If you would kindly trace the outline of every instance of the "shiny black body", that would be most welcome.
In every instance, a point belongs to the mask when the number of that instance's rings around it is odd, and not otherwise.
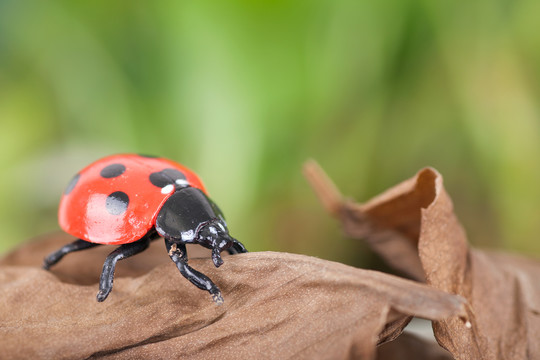
[[[166,201],[159,212],[154,227],[142,238],[134,242],[121,245],[108,256],[104,264],[100,280],[100,289],[97,296],[98,301],[104,301],[112,290],[115,268],[117,261],[132,256],[145,250],[149,246],[150,242],[160,237],[164,238],[167,251],[171,259],[176,265],[182,275],[200,289],[208,291],[216,303],[222,303],[223,299],[220,290],[208,277],[189,266],[185,244],[198,244],[212,250],[212,260],[217,268],[223,263],[220,253],[225,250],[231,254],[247,252],[246,248],[238,241],[230,236],[227,227],[224,217],[218,206],[200,190],[194,187],[176,186],[175,192]],[[71,252],[83,250],[100,245],[79,239],[63,247],[45,258],[43,267],[46,269],[60,261],[62,257]]]
[[[157,217],[155,226],[157,231],[163,236],[167,236],[175,240],[182,240],[182,234],[191,230],[196,231],[201,225],[213,221],[217,221],[226,227],[223,215],[215,203],[211,200],[199,189],[192,187],[186,187],[177,190],[164,204]]]

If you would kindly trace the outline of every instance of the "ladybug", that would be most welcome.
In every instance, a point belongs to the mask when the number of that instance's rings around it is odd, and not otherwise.
[[[162,158],[132,154],[120,154],[103,158],[89,165],[73,177],[61,197],[58,216],[61,229],[79,239],[46,256],[42,267],[47,270],[69,253],[87,249],[104,244],[119,245],[105,260],[99,283],[98,302],[105,301],[112,289],[116,262],[146,250],[151,241],[163,236],[169,256],[182,275],[200,289],[208,291],[219,305],[223,300],[220,290],[208,277],[189,266],[185,244],[198,244],[212,250],[212,261],[217,268],[223,263],[220,253],[225,250],[232,254],[248,252],[243,244],[230,236],[224,216],[218,207],[208,196],[206,189],[197,175],[181,164]]]

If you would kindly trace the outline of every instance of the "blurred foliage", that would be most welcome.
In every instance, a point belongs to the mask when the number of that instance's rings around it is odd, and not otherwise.
[[[537,29],[538,0],[461,2],[416,0],[394,1],[325,0],[271,1],[46,1],[0,0],[0,227],[4,233],[0,246],[2,252],[30,237],[57,229],[56,208],[62,189],[76,171],[101,156],[118,152],[158,154],[184,163],[200,174],[211,194],[227,215],[233,234],[253,250],[279,250],[304,253],[355,264],[370,262],[357,256],[364,250],[363,245],[343,238],[337,224],[324,213],[300,172],[302,162],[309,157],[316,158],[345,193],[363,201],[431,164],[441,172],[462,221],[475,245],[539,253],[540,145],[539,97],[540,91],[540,33]]]

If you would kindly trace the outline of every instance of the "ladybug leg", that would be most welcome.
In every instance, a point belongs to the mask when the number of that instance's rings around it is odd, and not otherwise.
[[[230,255],[241,253],[245,253],[249,252],[247,250],[242,243],[235,239],[233,239],[233,245],[228,249],[227,250]]]
[[[132,243],[124,244],[119,247],[108,255],[104,263],[102,272],[100,278],[99,287],[99,291],[97,295],[97,301],[100,302],[104,301],[112,290],[116,263],[120,260],[124,259],[137,254],[147,249],[151,240],[149,237],[145,236],[139,240]]]
[[[187,263],[187,253],[185,244],[174,242],[165,238],[165,244],[169,255],[171,259],[176,265],[181,274],[192,283],[200,289],[208,291],[212,296],[213,300],[218,304],[223,304],[223,298],[219,289],[207,276],[190,267]]]
[[[99,245],[101,244],[93,243],[80,239],[64,246],[58,250],[48,255],[44,260],[43,269],[47,270],[53,265],[57,263],[66,255],[72,252],[88,249]]]

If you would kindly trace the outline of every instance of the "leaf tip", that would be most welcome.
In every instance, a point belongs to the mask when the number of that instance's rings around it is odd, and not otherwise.
[[[343,198],[336,186],[316,161],[312,159],[308,159],[303,166],[303,174],[313,189],[326,210],[333,215],[337,215],[343,203]]]

